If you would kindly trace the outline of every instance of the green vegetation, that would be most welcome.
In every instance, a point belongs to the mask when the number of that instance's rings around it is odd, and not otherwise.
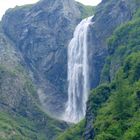
[[[85,123],[85,120],[81,121],[78,125],[76,125],[67,130],[56,139],[58,140],[84,140],[83,136]]]
[[[26,72],[20,66],[16,66],[10,69],[7,68],[6,65],[0,65],[0,140],[49,140],[54,138],[62,132],[68,127],[65,123],[52,119],[44,112],[40,109],[40,104],[39,106],[38,97],[35,88],[33,84],[26,74]]]
[[[35,116],[34,119],[29,118],[22,115],[17,114],[9,113],[2,111],[0,113],[0,140],[48,140],[52,139],[61,132],[64,130],[60,129],[60,123],[56,121],[49,118],[46,118],[44,114],[44,118],[46,121],[47,122],[43,121],[41,122],[40,118],[37,117],[42,117],[43,119],[43,116],[41,116],[41,112],[40,112],[39,116]],[[40,111],[36,112],[39,113],[39,112]],[[63,127],[65,127],[64,125]]]
[[[140,52],[132,54],[131,55],[127,57],[124,65],[119,71],[114,81],[114,85],[115,89],[111,91],[111,95],[107,101],[101,107],[97,112],[97,116],[95,121],[93,123],[96,134],[95,140],[128,140],[130,139],[133,140],[137,140],[136,137],[140,135],[140,132],[138,128],[138,124],[140,120],[140,108],[139,104],[140,98],[139,100],[140,83],[139,76],[140,78],[140,73],[138,73],[139,62],[140,58]],[[134,138],[131,137],[133,130],[135,133]],[[137,127],[138,131],[135,131]]]
[[[109,51],[110,54],[106,61],[106,63],[103,71],[104,79],[108,82],[112,82],[107,85],[113,85],[113,90],[111,86],[110,95],[107,101],[102,104],[100,108],[96,109],[92,108],[92,109],[97,111],[96,119],[94,120],[93,124],[95,132],[95,140],[140,140],[140,124],[139,126],[140,119],[140,98],[139,94],[140,88],[140,25],[140,19],[138,13],[133,20],[119,27],[108,41]],[[95,92],[91,93],[95,95]]]
[[[0,114],[0,140],[25,140],[38,139],[43,140],[43,139],[45,140],[45,135],[41,133],[37,129],[33,123],[34,122],[32,122],[27,119],[23,117],[17,117],[16,119],[12,117],[10,117],[12,116],[6,113],[2,112]]]
[[[102,81],[105,82],[105,81],[107,82],[114,79],[116,73],[120,67],[121,66],[122,66],[126,57],[130,55],[130,54],[135,52],[140,51],[140,26],[139,28],[140,22],[140,18],[137,18],[133,20],[132,21],[127,23],[123,25],[118,28],[117,29],[111,38],[109,38],[108,43],[109,48],[109,52],[110,54],[106,60],[106,63],[103,70],[102,77]]]
[[[95,7],[93,6],[87,6],[82,4],[78,2],[77,3],[79,8],[82,15],[81,16],[82,19],[87,18],[85,17],[93,16],[95,12]]]

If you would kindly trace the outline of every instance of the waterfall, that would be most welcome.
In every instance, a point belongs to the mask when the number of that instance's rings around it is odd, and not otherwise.
[[[88,68],[89,70],[88,59],[88,48],[87,43],[88,45],[87,39],[89,26],[91,23],[92,16],[81,21],[79,25],[77,26],[75,30],[73,39],[70,42],[68,48],[68,79],[67,77],[68,83],[68,100],[66,104],[66,108],[63,117],[63,119],[68,122],[76,123],[80,121],[80,120],[84,118],[86,111],[86,103],[88,98],[89,86],[89,78],[88,73],[89,75]]]

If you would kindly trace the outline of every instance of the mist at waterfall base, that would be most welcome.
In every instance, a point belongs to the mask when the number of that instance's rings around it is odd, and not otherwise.
[[[92,16],[81,21],[75,30],[73,39],[70,42],[68,48],[68,78],[67,76],[68,84],[68,102],[67,100],[65,111],[63,115],[63,120],[65,120],[67,122],[76,123],[83,119],[85,117],[86,111],[86,103],[88,98],[89,88],[89,75],[88,54],[88,44],[87,39],[89,26],[91,23]]]

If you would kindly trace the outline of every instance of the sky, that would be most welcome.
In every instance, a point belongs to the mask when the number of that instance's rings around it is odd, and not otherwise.
[[[0,0],[0,20],[7,9],[15,7],[17,5],[22,5],[35,3],[40,0]],[[101,0],[75,0],[78,1],[86,5],[94,5],[94,6],[101,2]]]

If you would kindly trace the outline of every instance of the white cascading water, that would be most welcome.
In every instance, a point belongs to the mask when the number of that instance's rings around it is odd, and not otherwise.
[[[91,23],[92,16],[81,21],[79,25],[76,27],[73,38],[69,44],[68,49],[68,100],[66,106],[66,108],[62,119],[68,122],[76,123],[80,121],[80,120],[84,118],[86,111],[86,103],[88,98],[89,86],[89,78],[88,73],[89,75],[88,68],[89,70],[88,59],[88,52],[87,39],[89,26]]]

